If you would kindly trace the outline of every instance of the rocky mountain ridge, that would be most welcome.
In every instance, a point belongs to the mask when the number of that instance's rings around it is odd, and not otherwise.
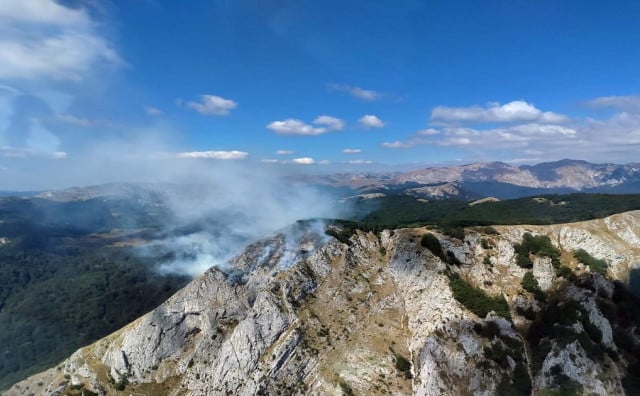
[[[430,197],[429,191],[414,191],[420,188],[445,185],[460,191],[448,193],[446,197],[483,197],[490,196],[492,191],[502,191],[500,198],[510,198],[547,193],[563,193],[581,191],[589,192],[632,193],[640,192],[640,164],[596,164],[578,160],[565,159],[559,161],[517,166],[501,162],[485,162],[439,167],[431,167],[405,172],[375,174],[371,173],[358,174],[344,173],[313,178],[313,182],[338,188],[348,188],[365,193],[394,193],[403,192],[409,195]],[[443,195],[441,193],[432,196],[436,198]]]
[[[640,210],[586,222],[545,226],[508,226],[468,229],[463,241],[423,228],[388,230],[377,233],[354,232],[339,241],[309,227],[256,242],[222,269],[213,268],[151,312],[113,334],[82,349],[57,366],[12,386],[4,395],[157,394],[169,395],[342,394],[488,395],[497,394],[631,394],[640,344],[639,325],[628,311],[634,309],[634,301],[614,280],[626,281],[634,270],[640,268]],[[561,254],[555,258],[531,253],[531,269],[517,265],[518,247],[526,234],[545,236]],[[580,249],[607,263],[607,278],[578,262],[571,253]],[[436,237],[435,246],[423,243],[426,233]],[[474,306],[481,299],[491,308]]]
[[[458,165],[421,168],[404,172],[347,172],[324,175],[302,175],[291,177],[294,181],[339,189],[345,197],[369,193],[405,194],[419,197],[440,199],[446,198],[476,199],[498,194],[501,199],[548,193],[566,193],[578,191],[612,193],[640,193],[640,163],[624,164],[597,164],[579,160],[565,159],[558,161],[518,166],[502,162],[481,162]],[[158,203],[164,195],[187,189],[198,193],[204,186],[154,183],[106,183],[108,184],[29,193],[25,195],[61,202],[99,198],[135,197],[144,202]]]

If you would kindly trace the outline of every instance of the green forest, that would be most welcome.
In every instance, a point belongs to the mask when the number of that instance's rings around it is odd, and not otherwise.
[[[189,279],[184,277],[161,275],[154,271],[152,259],[139,257],[130,248],[116,247],[118,242],[140,234],[95,234],[112,230],[122,224],[112,215],[114,208],[123,208],[119,203],[107,203],[95,200],[65,203],[9,198],[1,198],[0,203],[0,235],[10,241],[0,245],[0,390],[29,375],[54,365],[77,349],[114,331],[152,309],[186,284]],[[142,220],[146,217],[140,208],[135,216]]]
[[[150,257],[142,257],[122,243],[136,239],[149,240],[156,237],[162,223],[170,221],[169,214],[157,205],[145,205],[125,200],[88,200],[62,203],[35,199],[0,198],[0,236],[11,241],[0,245],[0,389],[38,371],[54,365],[77,349],[114,331],[157,306],[189,281],[188,277],[161,275],[154,271],[156,260]],[[376,231],[388,228],[424,225],[436,226],[456,239],[464,235],[461,227],[503,224],[545,224],[586,220],[640,208],[640,195],[571,194],[567,195],[551,195],[485,203],[472,206],[460,200],[440,200],[425,202],[409,196],[393,196],[360,202],[355,209],[362,214],[347,220],[333,220],[339,227],[327,232],[348,244],[348,236],[357,229]],[[452,279],[461,297],[472,295],[459,280]],[[421,244],[437,251],[438,246],[427,235]],[[578,252],[576,257],[592,266],[600,265]],[[538,251],[524,241],[522,252]],[[634,275],[631,284],[640,284],[639,277]],[[437,253],[450,260],[441,249]],[[500,305],[501,301],[486,301]]]
[[[389,196],[362,201],[356,204],[359,213],[365,213],[353,219],[372,226],[381,226],[387,228],[430,225],[454,227],[493,225],[512,225],[521,224],[542,225],[582,221],[605,217],[617,213],[640,209],[640,194],[617,195],[605,194],[585,194],[577,193],[565,195],[545,195],[471,205],[467,202],[458,200],[437,200],[427,201],[408,196]]]

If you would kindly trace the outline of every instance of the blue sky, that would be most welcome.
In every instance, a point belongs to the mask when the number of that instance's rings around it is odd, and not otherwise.
[[[63,184],[96,169],[132,166],[152,169],[154,161],[243,161],[260,166],[300,168],[328,171],[498,160],[515,163],[536,162],[570,157],[602,162],[635,162],[640,144],[640,2],[523,0],[483,1],[242,1],[107,1],[1,0],[0,5],[0,189],[21,186],[18,180],[30,179],[24,186],[37,186],[38,175],[68,174]]]

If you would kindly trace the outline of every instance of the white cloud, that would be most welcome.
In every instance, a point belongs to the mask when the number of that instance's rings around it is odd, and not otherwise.
[[[502,105],[495,103],[491,103],[487,106],[455,107],[438,106],[433,109],[431,115],[431,120],[434,124],[465,123],[502,123],[525,122],[560,123],[568,120],[567,116],[551,112],[543,112],[531,104],[524,101],[513,101]]]
[[[385,124],[381,119],[374,115],[365,115],[362,117],[357,121],[361,124],[360,125],[367,129],[372,128],[381,128],[385,126]]]
[[[4,158],[13,159],[21,159],[30,158],[28,159],[39,158],[59,160],[64,159],[68,157],[67,153],[63,151],[57,151],[49,152],[31,148],[21,148],[9,146],[0,146],[0,156]]]
[[[371,164],[374,162],[370,160],[350,160],[345,163],[352,165],[362,165]]]
[[[417,135],[424,136],[432,136],[440,134],[440,133],[441,132],[436,129],[432,128],[428,128],[428,129],[421,130],[416,133]]]
[[[385,142],[381,144],[382,147],[395,149],[404,148],[411,148],[421,145],[429,144],[443,146],[452,146],[461,148],[480,147],[487,150],[522,147],[541,142],[551,141],[555,139],[574,139],[577,133],[575,127],[539,122],[530,122],[511,125],[503,127],[487,129],[480,129],[457,126],[446,126],[441,129],[431,128],[420,130],[406,140],[398,140],[391,142]],[[504,121],[506,116],[501,117]],[[519,113],[514,110],[514,114]]]
[[[54,159],[64,159],[68,156],[66,152],[60,151],[56,151],[51,154],[51,158]]]
[[[87,11],[82,8],[73,9],[65,7],[52,0],[1,0],[0,5],[0,78],[9,79],[30,79],[47,78],[57,80],[82,80],[97,65],[107,65],[118,66],[124,63],[109,42],[99,35],[96,28]]]
[[[528,146],[532,144],[553,144],[554,141],[559,143],[574,139],[578,132],[574,129],[566,126],[532,123],[512,126],[505,128],[498,128],[482,130],[470,128],[445,128],[443,131],[443,138],[435,143],[444,146],[474,146],[483,147],[488,149],[509,148],[515,148]]]
[[[300,120],[296,119],[288,119],[281,121],[274,121],[268,124],[267,128],[280,135],[299,135],[314,136],[333,131],[337,131],[343,129],[345,124],[343,120],[329,116],[323,115],[316,118],[313,122],[314,125],[307,124]]]
[[[353,149],[347,148],[342,150],[342,153],[349,154],[357,154],[362,152],[362,150],[360,149]]]
[[[289,155],[294,153],[294,151],[290,150],[277,150],[276,153],[278,155]]]
[[[287,119],[283,121],[274,121],[267,125],[267,128],[278,134],[285,135],[318,135],[327,132],[326,128],[318,128],[311,125],[306,124],[302,121],[297,119]]]
[[[374,101],[382,98],[383,94],[379,92],[372,90],[366,89],[359,87],[346,84],[328,84],[329,89],[335,91],[346,93],[356,98],[366,101]]]
[[[404,141],[400,140],[389,142],[383,142],[380,146],[384,148],[397,149],[404,149],[416,147],[416,146],[435,142],[432,137],[440,134],[441,133],[438,129],[431,128],[427,129],[418,131],[414,134]]]
[[[345,125],[344,121],[338,118],[330,116],[325,115],[321,115],[316,118],[313,122],[314,124],[323,126],[329,131],[338,131],[343,129]]]
[[[465,108],[448,119],[482,121],[492,123],[514,121],[501,126],[482,128],[445,124],[439,128],[431,128],[417,132],[406,139],[381,143],[382,147],[393,149],[410,148],[422,145],[443,146],[460,149],[470,154],[517,162],[533,161],[542,158],[577,158],[600,162],[606,161],[617,162],[638,162],[637,153],[640,148],[640,107],[636,107],[636,100],[640,101],[636,96],[614,96],[595,99],[585,103],[593,107],[608,107],[622,110],[606,119],[554,117],[552,112],[543,113],[529,105],[503,106],[493,104],[485,108]],[[562,123],[548,122],[554,119],[562,120]]]
[[[394,148],[392,149],[401,148],[410,148],[415,146],[416,145],[410,142],[405,142],[397,140],[396,141],[390,142],[384,142],[380,145],[385,148]]]
[[[210,159],[229,160],[242,160],[248,158],[248,153],[241,151],[234,150],[232,151],[207,151],[185,152],[178,153],[176,157],[180,158]]]
[[[191,101],[186,103],[186,107],[190,108],[203,115],[216,115],[221,116],[228,115],[231,110],[235,109],[238,105],[235,101],[218,96],[205,94],[200,96],[201,101],[197,102]]]
[[[146,106],[144,109],[146,114],[150,116],[158,116],[163,114],[163,112],[159,109],[155,107],[151,106]]]
[[[291,160],[291,162],[295,164],[306,165],[310,165],[315,164],[315,160],[313,158],[309,157],[302,157],[300,158],[296,158]]]
[[[351,87],[349,91],[349,93],[353,96],[363,100],[372,101],[377,99],[381,96],[378,92],[371,90],[364,89],[359,87]]]
[[[331,163],[331,162],[327,160],[323,160],[317,161],[310,157],[300,157],[302,158],[297,158],[289,160],[268,159],[261,159],[260,162],[267,164],[279,164],[284,165],[288,164],[305,165],[315,165],[313,164],[322,165],[327,165]]]
[[[267,159],[261,159],[260,162],[267,164],[280,164],[284,165],[288,164],[307,165],[314,165],[312,164],[325,165],[330,164],[330,161],[325,160],[317,161],[310,157],[300,157],[302,158],[297,158],[289,160]]]
[[[598,108],[604,107],[613,108],[625,111],[634,112],[640,112],[640,95],[633,95],[629,96],[612,96],[600,97],[587,102],[587,106]]]
[[[88,25],[90,21],[83,9],[73,9],[65,7],[52,0],[3,0],[0,4],[0,18],[12,21],[58,25],[69,25],[73,26],[82,25]]]
[[[30,153],[27,149],[21,148],[16,148],[11,146],[3,145],[4,146],[0,146],[0,152],[4,158],[24,158],[29,157]]]

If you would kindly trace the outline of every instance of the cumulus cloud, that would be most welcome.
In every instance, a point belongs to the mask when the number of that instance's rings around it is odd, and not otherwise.
[[[338,118],[330,116],[324,115],[320,115],[312,122],[316,125],[320,125],[325,127],[329,131],[338,131],[343,129],[345,125],[344,121]]]
[[[282,135],[300,135],[313,136],[322,134],[333,131],[338,131],[343,129],[345,125],[343,120],[331,116],[321,115],[316,118],[311,125],[297,119],[288,119],[281,121],[274,121],[268,124],[267,128],[276,133]]]
[[[619,162],[637,161],[637,151],[640,146],[640,111],[636,113],[628,112],[620,112],[606,119],[572,119],[562,124],[525,123],[495,128],[445,127],[429,135],[422,135],[418,133],[403,140],[383,143],[382,147],[393,149],[410,148],[424,145],[450,147],[485,156],[490,155],[496,159],[519,161],[523,159],[530,162],[534,159],[557,158],[577,158],[600,162],[604,161]]]
[[[276,153],[278,155],[289,155],[294,153],[294,151],[290,150],[277,150]]]
[[[566,116],[549,111],[543,112],[531,104],[524,101],[513,101],[502,105],[495,103],[491,103],[486,106],[454,107],[438,106],[433,109],[431,115],[431,122],[435,124],[464,123],[503,123],[526,122],[557,123],[561,123],[569,120]]]
[[[512,126],[507,128],[497,128],[484,130],[480,130],[471,128],[447,128],[443,130],[443,138],[435,143],[444,146],[477,146],[484,147],[488,149],[518,147],[524,147],[533,144],[549,144],[553,142],[566,142],[564,141],[575,139],[577,132],[575,129],[564,126],[532,123]]]
[[[640,95],[632,95],[630,96],[611,96],[601,97],[588,101],[587,104],[588,106],[596,108],[612,108],[630,112],[640,112]]]
[[[361,126],[367,129],[374,128],[381,128],[385,126],[385,124],[381,119],[374,115],[365,115],[358,120],[358,121]]]
[[[231,110],[235,109],[238,105],[235,101],[214,95],[205,94],[200,96],[200,102],[191,101],[187,102],[185,106],[194,110],[203,115],[210,115],[225,116],[229,114]]]
[[[207,159],[230,160],[242,160],[248,158],[248,153],[243,151],[231,150],[233,151],[206,151],[184,152],[178,153],[177,156],[179,158],[186,158]]]
[[[291,162],[295,164],[306,165],[310,165],[315,164],[315,160],[313,158],[309,157],[302,157],[300,158],[296,158],[291,160]]]
[[[287,119],[282,121],[274,121],[267,125],[267,128],[278,134],[283,135],[319,135],[328,131],[324,128],[320,128],[307,124],[300,120],[296,119]]]
[[[398,141],[383,143],[381,147],[390,148],[410,148],[421,145],[428,144],[443,146],[456,146],[462,148],[473,147],[480,147],[489,150],[504,148],[526,147],[533,144],[551,144],[555,142],[574,140],[578,134],[577,130],[569,126],[532,123],[509,126],[504,128],[478,129],[466,127],[446,127],[441,130],[429,129],[427,133],[420,131],[405,141]]]
[[[372,90],[346,84],[337,84],[328,84],[328,88],[331,90],[348,94],[351,96],[361,100],[368,101],[374,101],[382,98],[383,94],[379,92]]]
[[[342,150],[342,153],[349,154],[357,154],[362,152],[362,150],[360,149],[355,149],[347,148]]]
[[[578,133],[575,126],[554,124],[542,122],[528,122],[526,123],[515,123],[502,127],[484,129],[460,126],[445,126],[441,129],[431,128],[420,130],[406,140],[400,140],[382,143],[381,147],[394,149],[411,148],[422,145],[452,146],[462,148],[477,147],[485,150],[524,147],[534,144],[540,144],[560,140],[575,140]],[[514,110],[512,121],[523,115]],[[501,115],[501,119],[506,120],[507,116]],[[484,117],[485,122],[490,118]],[[493,115],[494,122],[497,116]],[[523,109],[529,109],[526,105]],[[569,122],[568,118],[563,120]],[[536,113],[532,110],[531,114]],[[458,119],[462,119],[461,115]]]
[[[82,80],[97,65],[119,66],[125,64],[110,43],[97,32],[97,27],[84,8],[68,8],[52,0],[3,0],[0,4],[0,78],[9,79],[37,79],[41,78],[59,80]]]
[[[460,150],[471,156],[485,157],[508,161],[528,161],[534,158],[577,158],[594,161],[629,162],[637,162],[637,152],[640,148],[640,96],[607,96],[584,102],[587,106],[595,108],[608,108],[619,110],[607,118],[569,117],[550,112],[542,112],[525,101],[511,102],[504,105],[494,104],[461,108],[435,107],[432,113],[432,127],[418,131],[406,138],[381,143],[381,147],[389,149],[408,149],[423,146],[437,146]]]
[[[545,122],[544,116],[533,122],[515,122],[496,127],[485,127],[450,125],[419,131],[405,139],[382,143],[382,147],[393,149],[410,148],[422,145],[451,147],[484,156],[490,155],[497,159],[517,161],[530,160],[534,158],[579,158],[594,161],[610,161],[614,162],[637,161],[636,153],[640,144],[640,109],[635,110],[633,97],[606,97],[587,102],[594,106],[615,108],[623,110],[605,119],[583,118],[564,118],[562,123]],[[512,119],[523,118],[527,117],[519,116]]]
[[[317,161],[310,157],[300,157],[302,158],[297,158],[289,160],[268,159],[261,159],[260,162],[267,164],[276,164],[285,165],[289,164],[300,165],[315,165],[313,164],[322,165],[327,165],[331,163],[331,162],[327,160],[323,160]]]

